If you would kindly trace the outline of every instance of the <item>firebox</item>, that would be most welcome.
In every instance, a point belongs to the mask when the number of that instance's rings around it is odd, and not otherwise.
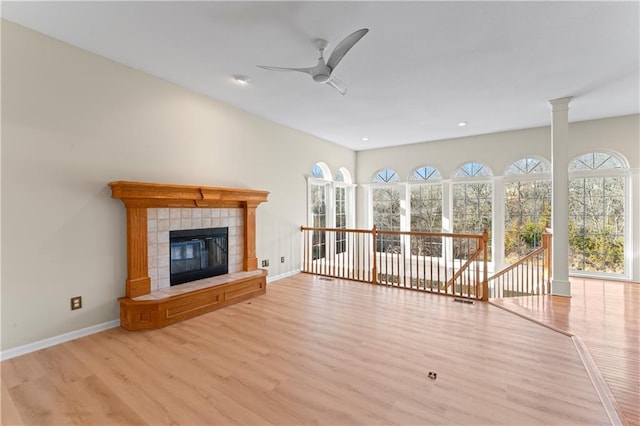
[[[216,228],[170,231],[170,286],[228,273],[228,227]]]

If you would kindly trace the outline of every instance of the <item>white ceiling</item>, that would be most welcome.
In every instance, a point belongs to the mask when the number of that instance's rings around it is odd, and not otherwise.
[[[360,150],[547,125],[551,122],[548,100],[572,95],[570,122],[640,113],[640,2],[239,2],[2,2],[2,17],[271,120],[356,150]],[[349,86],[345,97],[329,86],[315,83],[305,74],[262,70],[256,64],[289,67],[313,67],[318,57],[312,40],[322,37],[330,41],[328,52],[349,33],[366,26],[371,31],[349,52],[333,73]],[[238,86],[230,76],[241,73],[250,77],[250,85]],[[463,120],[469,123],[465,128],[456,125]]]

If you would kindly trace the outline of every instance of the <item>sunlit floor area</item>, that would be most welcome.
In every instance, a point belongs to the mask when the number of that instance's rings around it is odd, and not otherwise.
[[[462,304],[447,296],[300,274],[268,284],[267,294],[166,328],[133,333],[117,328],[2,362],[2,424],[75,424],[302,425],[311,424],[334,425],[411,424],[598,425],[611,424],[571,338],[487,303]]]
[[[571,278],[571,298],[548,295],[497,299],[490,302],[513,312],[568,334],[579,336],[585,343],[602,376],[613,394],[623,421],[629,425],[640,426],[640,283],[633,283],[577,278]]]

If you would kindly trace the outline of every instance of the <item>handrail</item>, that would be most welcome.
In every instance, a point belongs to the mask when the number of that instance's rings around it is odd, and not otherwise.
[[[318,227],[312,227],[300,226],[301,231],[307,230],[320,231],[354,232],[355,233],[373,233],[389,235],[403,235],[426,236],[431,236],[435,237],[444,236],[459,238],[472,238],[481,239],[483,234],[457,233],[441,233],[433,232],[411,231],[399,231],[377,230],[375,226],[371,229],[360,229],[340,228]]]
[[[487,279],[490,281],[497,279],[505,275],[509,272],[519,267],[523,264],[542,253],[546,252],[546,248],[540,247],[529,253],[514,263],[510,265],[504,269],[496,273]]]
[[[472,261],[474,261],[482,250],[482,248],[478,248],[471,254],[467,260],[461,267],[458,271],[456,271],[452,277],[448,281],[446,285],[446,288],[450,287],[455,281],[455,280],[459,278],[462,273],[468,268]]]
[[[550,286],[552,259],[552,247],[551,243],[552,235],[548,228],[542,235],[542,246],[529,253],[514,263],[487,279],[488,286],[490,289],[491,298],[531,295],[546,294],[550,292]]]

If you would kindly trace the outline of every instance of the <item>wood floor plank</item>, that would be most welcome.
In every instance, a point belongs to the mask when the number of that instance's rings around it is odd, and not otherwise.
[[[447,297],[341,280],[323,281],[305,273],[271,283],[265,295],[158,330],[129,332],[119,327],[1,363],[3,396],[9,399],[14,411],[2,416],[2,424],[46,424],[333,425],[407,424],[602,425],[609,421],[570,338],[485,303],[460,304]],[[428,378],[429,371],[438,372],[435,380]]]
[[[9,393],[5,383],[0,383],[0,424],[5,425],[13,425],[24,424],[24,421],[21,417],[18,409],[10,394]]]
[[[621,418],[628,426],[640,426],[640,283],[619,282],[593,279],[571,278],[571,298],[550,295],[496,299],[492,303],[525,317],[583,339],[597,367],[615,398]]]

